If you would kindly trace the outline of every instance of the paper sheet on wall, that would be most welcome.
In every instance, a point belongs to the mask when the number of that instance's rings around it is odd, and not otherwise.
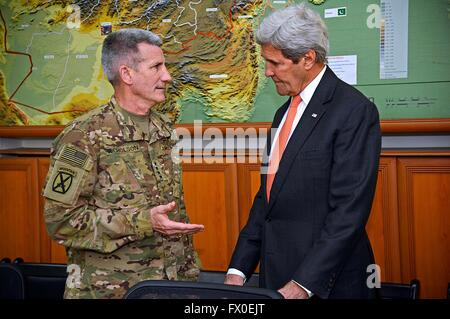
[[[380,79],[391,79],[408,78],[408,12],[409,0],[381,0],[380,3],[382,20],[381,18],[380,35]]]
[[[328,61],[328,65],[339,78],[345,82],[351,85],[357,85],[357,55],[343,55],[341,56],[331,56],[327,57]]]

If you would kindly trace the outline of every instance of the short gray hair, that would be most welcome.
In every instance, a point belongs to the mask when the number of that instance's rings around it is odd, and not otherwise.
[[[263,20],[256,33],[256,40],[258,44],[270,44],[275,48],[281,50],[284,57],[289,59],[296,63],[300,60],[301,56],[309,50],[314,50],[316,53],[316,62],[324,63],[328,62],[326,58],[329,50],[329,44],[327,28],[324,22],[316,12],[306,6],[304,2],[300,4],[291,6],[275,11]]]
[[[136,69],[141,59],[139,54],[138,43],[146,43],[160,47],[162,43],[161,39],[158,36],[151,32],[146,30],[129,28],[130,29],[123,29],[110,33],[105,39],[103,43],[101,60],[104,71],[109,81],[114,85],[118,83],[118,72],[120,64],[125,64],[131,68]]]

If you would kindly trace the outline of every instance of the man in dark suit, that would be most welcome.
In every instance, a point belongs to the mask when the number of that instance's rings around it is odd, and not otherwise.
[[[261,23],[256,35],[265,63],[265,76],[273,78],[278,94],[291,97],[275,114],[272,132],[267,144],[268,163],[267,172],[261,172],[261,186],[254,200],[248,222],[241,232],[230,263],[225,283],[241,285],[250,277],[260,261],[260,286],[277,290],[286,298],[307,298],[314,295],[320,298],[372,298],[376,293],[367,286],[367,266],[374,263],[372,249],[365,228],[370,212],[376,185],[381,139],[378,110],[375,105],[354,88],[337,78],[327,65],[328,39],[326,27],[319,15],[303,4],[299,4],[274,12]]]

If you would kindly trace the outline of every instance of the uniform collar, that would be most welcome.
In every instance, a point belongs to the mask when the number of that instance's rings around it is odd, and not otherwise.
[[[122,133],[124,141],[134,141],[145,140],[151,143],[163,138],[169,138],[172,134],[171,123],[169,119],[165,116],[159,113],[154,110],[151,110],[150,115],[150,124],[149,135],[145,134],[133,120],[129,117],[125,117],[117,101],[114,96],[111,99],[109,104],[113,113],[115,113],[121,133]]]

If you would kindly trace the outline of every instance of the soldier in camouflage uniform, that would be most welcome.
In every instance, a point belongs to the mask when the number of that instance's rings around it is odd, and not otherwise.
[[[189,224],[184,205],[180,166],[172,161],[171,153],[176,140],[168,118],[150,108],[165,100],[165,86],[171,79],[165,66],[159,38],[151,32],[133,29],[124,29],[110,34],[104,41],[102,55],[102,64],[106,74],[114,87],[115,94],[109,103],[93,110],[71,122],[56,139],[52,153],[51,164],[43,194],[45,198],[45,219],[48,231],[52,238],[66,247],[68,258],[68,276],[64,298],[121,298],[130,287],[141,281],[151,279],[186,280],[197,280],[199,271],[199,260],[193,246],[192,234],[204,229],[203,225]]]

